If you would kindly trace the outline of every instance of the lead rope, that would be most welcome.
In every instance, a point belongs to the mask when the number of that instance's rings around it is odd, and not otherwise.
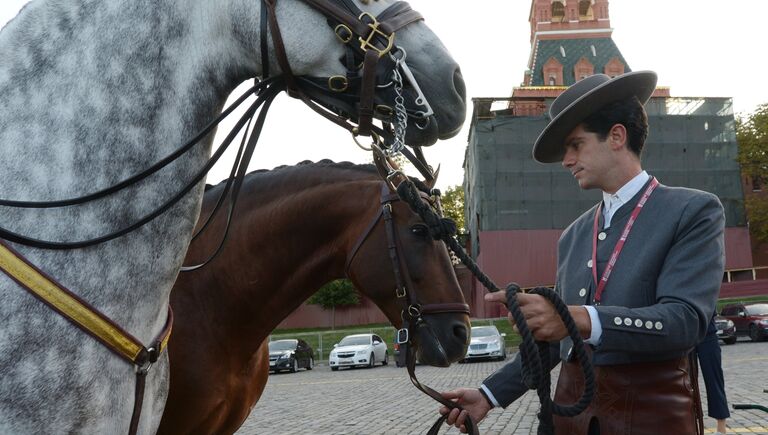
[[[573,344],[573,349],[582,369],[585,380],[584,392],[576,404],[569,406],[563,406],[553,402],[550,396],[551,390],[551,378],[547,375],[551,367],[549,356],[549,343],[535,341],[520,310],[516,296],[521,290],[517,284],[512,283],[506,287],[507,307],[522,338],[522,342],[519,347],[522,361],[523,381],[528,388],[537,390],[541,407],[538,417],[539,421],[538,435],[554,434],[552,414],[568,417],[579,415],[590,404],[594,395],[595,385],[594,373],[591,362],[585,350],[583,340],[565,304],[554,290],[544,287],[537,287],[529,292],[541,295],[552,303],[564,323]],[[440,217],[426,204],[421,200],[419,189],[411,180],[406,178],[397,188],[398,195],[404,201],[418,214],[429,227],[433,238],[444,242],[490,292],[501,291],[487,275],[483,273],[455,239],[456,225],[452,220]],[[427,434],[431,435],[436,434],[440,426],[447,416],[441,416]],[[475,435],[479,432],[469,416],[465,422],[466,429]],[[438,394],[440,403],[452,409],[463,409],[456,403],[443,399]],[[409,363],[409,372],[415,385],[430,396],[436,398],[423,389],[415,378]]]

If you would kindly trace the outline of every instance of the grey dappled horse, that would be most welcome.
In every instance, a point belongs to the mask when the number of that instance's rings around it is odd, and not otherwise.
[[[142,170],[169,154],[218,115],[229,93],[242,81],[261,74],[259,0],[32,0],[0,33],[0,199],[43,201],[75,197],[110,186]],[[119,434],[127,432],[134,400],[135,369],[0,273],[0,433],[80,433]],[[166,323],[168,296],[183,260],[199,210],[203,186],[202,182],[166,213],[126,236],[88,248],[69,250],[46,250],[11,244],[25,257],[147,345]],[[173,195],[207,160],[212,139],[210,135],[203,144],[154,176],[118,194],[84,205],[45,210],[0,208],[0,227],[31,237],[57,241],[89,239],[122,228],[148,213]],[[438,128],[408,130],[411,143],[426,144],[457,134],[464,117],[463,89],[453,85],[459,70],[440,42],[422,21],[398,31],[396,43],[408,51],[408,63],[433,107]],[[279,0],[277,14],[291,67],[296,75],[332,76],[346,72],[339,60],[345,50],[320,13],[297,0]],[[149,373],[139,433],[155,433],[168,391],[168,356],[164,353]],[[383,0],[357,6],[376,15],[393,2]],[[270,71],[280,71],[272,54]]]

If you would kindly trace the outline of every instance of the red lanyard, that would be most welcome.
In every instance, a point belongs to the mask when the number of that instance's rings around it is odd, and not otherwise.
[[[609,277],[630,232],[640,212],[653,191],[660,183],[654,178],[652,178],[650,184],[645,191],[633,211],[628,221],[625,226],[620,238],[617,243],[599,282],[597,279],[597,262],[596,255],[597,251],[598,229],[598,221],[602,206],[602,202],[599,204],[595,213],[593,231],[592,258],[591,265],[593,278],[597,285],[596,293],[594,298],[596,302],[600,302],[601,296]]]

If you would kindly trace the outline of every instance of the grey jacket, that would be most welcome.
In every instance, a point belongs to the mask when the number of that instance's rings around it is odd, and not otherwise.
[[[686,188],[668,187],[660,184],[647,201],[634,225],[602,294],[602,302],[597,306],[594,300],[595,284],[588,262],[591,258],[594,215],[597,205],[582,215],[564,231],[558,243],[558,261],[556,289],[568,305],[595,305],[603,330],[600,342],[594,349],[593,362],[596,366],[667,360],[685,356],[704,336],[718,296],[724,270],[724,210],[718,198],[710,193]],[[521,380],[521,365],[519,355],[514,360],[487,378],[483,384],[489,389],[501,406],[506,407],[527,391]],[[604,240],[597,242],[597,275],[599,279],[632,212],[648,183],[615,213]],[[567,358],[571,346],[570,339],[550,347],[553,367]],[[603,228],[602,212],[598,227]]]

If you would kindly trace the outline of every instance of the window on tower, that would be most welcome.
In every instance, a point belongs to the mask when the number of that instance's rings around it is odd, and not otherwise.
[[[564,3],[559,0],[553,0],[551,9],[552,11],[552,17],[551,22],[562,22],[565,17],[565,7]]]
[[[579,0],[579,20],[581,21],[590,20],[594,20],[593,10],[592,6],[593,0]]]

